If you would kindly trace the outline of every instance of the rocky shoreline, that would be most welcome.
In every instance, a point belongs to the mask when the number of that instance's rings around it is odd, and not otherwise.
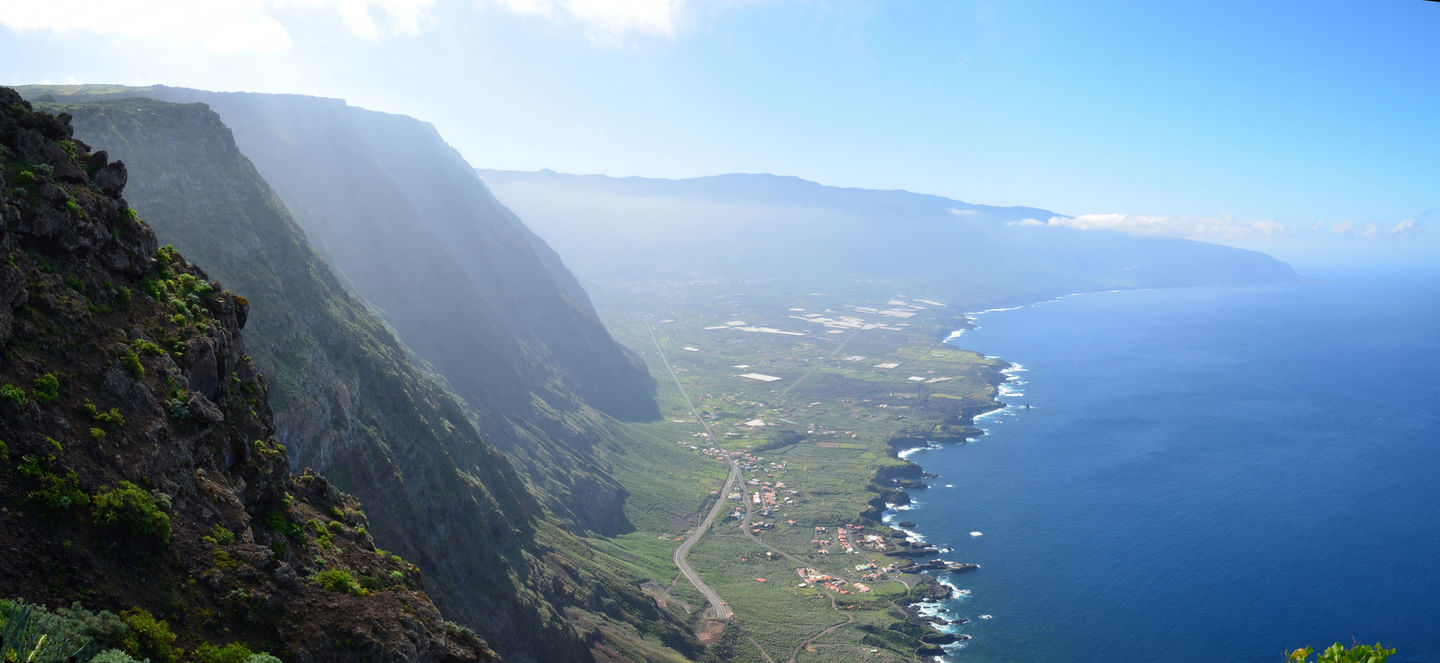
[[[934,604],[951,598],[956,594],[953,588],[934,579],[933,574],[938,572],[957,573],[979,570],[980,564],[955,562],[933,557],[949,550],[895,535],[897,549],[888,553],[893,556],[916,558],[930,557],[928,561],[912,561],[896,568],[903,573],[924,574],[925,579],[912,588],[910,595],[898,603],[910,624],[927,630],[917,636],[925,645],[916,651],[917,656],[939,658],[945,654],[944,646],[969,640],[972,636],[944,631],[939,627],[969,623],[967,618],[951,618],[942,614],[924,614],[919,607],[924,604]],[[961,424],[946,424],[929,433],[901,433],[888,440],[889,455],[904,463],[879,469],[871,481],[871,489],[876,495],[861,515],[875,522],[884,524],[884,513],[895,506],[904,506],[911,503],[909,491],[930,488],[926,480],[940,478],[936,474],[925,472],[920,465],[904,458],[901,454],[914,449],[929,447],[935,444],[966,442],[985,434],[984,430],[974,426],[974,418],[1007,406],[992,397],[990,405],[967,412],[960,418]],[[990,373],[991,387],[997,387],[1009,379],[999,369]],[[901,527],[910,528],[917,524],[912,521],[895,523]],[[896,527],[885,524],[890,530]]]

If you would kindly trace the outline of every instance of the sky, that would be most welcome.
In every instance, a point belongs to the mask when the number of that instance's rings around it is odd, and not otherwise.
[[[734,172],[784,173],[836,186],[910,190],[984,204],[1037,206],[1057,213],[1048,223],[1190,237],[1257,248],[1313,246],[1339,253],[1375,247],[1429,256],[1440,250],[1440,3],[1421,0],[1217,0],[1208,2],[1001,0],[209,0],[0,0],[0,83],[119,83],[320,95],[427,120],[476,167],[679,178]]]

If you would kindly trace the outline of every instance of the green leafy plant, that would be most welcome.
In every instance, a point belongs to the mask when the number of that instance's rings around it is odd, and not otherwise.
[[[212,526],[211,533],[201,538],[214,545],[223,546],[233,543],[235,539],[235,533],[217,522]]]
[[[27,604],[18,599],[14,601],[0,600],[0,648],[0,661],[21,660],[50,663],[69,663],[73,661],[93,661],[98,652],[117,645],[129,630],[125,623],[116,615],[107,611],[90,612],[77,603],[51,611],[39,605]],[[124,663],[135,659],[102,659]]]
[[[351,573],[342,569],[328,569],[318,572],[311,578],[312,582],[326,589],[334,591],[343,591],[358,596],[366,596],[370,593],[362,586]]]
[[[240,643],[232,643],[220,646],[209,643],[204,643],[192,650],[188,659],[194,663],[247,663],[254,654],[248,647]]]
[[[89,663],[142,663],[123,651],[116,649],[110,649],[101,652],[89,659]]]
[[[162,347],[155,343],[142,338],[137,338],[132,343],[132,348],[141,355],[148,356],[160,356],[166,354]]]
[[[0,661],[24,661],[28,663],[65,663],[90,646],[90,639],[40,607],[18,602],[5,601],[0,607]]]
[[[47,373],[34,381],[33,387],[33,396],[36,401],[43,404],[52,402],[58,398],[59,392],[59,383],[58,379],[54,373]]]
[[[122,649],[147,657],[156,663],[175,663],[181,652],[173,646],[177,636],[171,631],[167,622],[155,618],[151,613],[140,608],[134,608],[120,612],[120,617],[129,628],[129,632],[125,636],[120,644]]]
[[[1344,647],[1338,642],[1323,651],[1314,659],[1314,663],[1384,663],[1390,656],[1395,654],[1397,650],[1393,648],[1387,649],[1377,643],[1373,646],[1355,643],[1348,649]],[[1287,660],[1293,663],[1306,663],[1314,650],[1310,646],[1290,652]]]
[[[105,428],[109,430],[115,430],[124,426],[126,422],[123,414],[119,412],[118,408],[112,408],[110,410],[101,412],[97,409],[93,414],[93,418]]]
[[[29,403],[29,398],[23,388],[9,383],[0,385],[0,399],[8,401],[18,407],[22,407]]]
[[[150,538],[162,544],[168,544],[171,536],[171,524],[169,516],[161,508],[155,497],[143,489],[128,481],[122,481],[117,488],[103,488],[94,495],[92,515],[99,525],[122,525],[136,535]]]
[[[126,350],[121,357],[121,361],[124,368],[136,379],[143,378],[145,373],[145,369],[138,355],[132,350]]]
[[[26,493],[26,500],[55,512],[64,512],[73,507],[84,508],[90,504],[90,496],[80,488],[78,474],[72,470],[60,475],[50,469],[56,463],[54,455],[47,456],[43,459],[33,455],[28,454],[22,457],[22,461],[18,469],[19,473],[38,488]]]

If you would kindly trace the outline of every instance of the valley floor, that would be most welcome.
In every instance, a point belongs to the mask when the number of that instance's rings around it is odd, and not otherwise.
[[[593,543],[635,563],[642,576],[651,578],[650,594],[691,614],[698,634],[721,656],[736,661],[905,661],[940,652],[920,639],[934,640],[940,633],[907,617],[903,607],[937,588],[928,574],[907,573],[938,555],[906,540],[904,533],[879,523],[877,504],[903,498],[898,489],[923,489],[917,469],[893,455],[898,445],[962,439],[970,417],[993,407],[994,386],[1003,363],[943,345],[941,340],[960,320],[940,302],[899,297],[878,301],[853,301],[808,291],[759,297],[712,292],[709,285],[619,296],[601,311],[620,340],[642,354],[659,382],[663,421],[630,425],[644,452],[619,454],[609,459],[631,495],[627,514],[637,531]],[[683,543],[692,543],[687,562],[724,604],[706,611],[707,598],[669,562]],[[702,516],[718,510],[713,526],[703,529]],[[734,612],[723,631],[713,617]],[[726,481],[732,468],[739,471],[739,486]]]

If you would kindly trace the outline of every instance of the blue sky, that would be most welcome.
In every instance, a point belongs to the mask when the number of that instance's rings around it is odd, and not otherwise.
[[[1293,240],[1426,237],[1440,203],[1440,3],[1411,0],[1157,2],[1153,0],[1038,1],[522,0],[109,0],[0,1],[0,83],[112,82],[323,95],[431,121],[475,166],[673,178],[741,171],[792,174],[832,185],[907,189],[980,203],[1032,205],[1079,217],[1090,225],[1254,244],[1277,234]]]

